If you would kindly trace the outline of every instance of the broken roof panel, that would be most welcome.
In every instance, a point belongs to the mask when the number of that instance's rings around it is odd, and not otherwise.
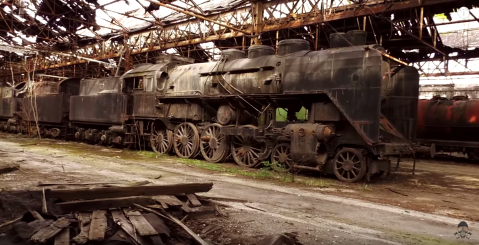
[[[456,11],[449,14],[451,20],[448,20],[446,16],[441,17],[440,15],[434,17],[435,24],[452,23],[445,25],[438,25],[437,29],[442,39],[443,44],[450,47],[455,48],[459,48],[463,50],[479,47],[479,22],[474,17],[479,17],[479,8],[475,8],[470,10],[470,15],[465,18],[459,16]],[[470,21],[464,22],[466,20]]]

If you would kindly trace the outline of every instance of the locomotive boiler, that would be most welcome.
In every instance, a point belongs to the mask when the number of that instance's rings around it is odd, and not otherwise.
[[[415,136],[417,99],[414,95],[419,85],[419,74],[414,67],[395,67],[384,54],[384,49],[376,45],[365,45],[365,34],[362,30],[333,35],[331,50],[311,51],[309,42],[301,39],[281,40],[277,48],[261,45],[250,46],[246,55],[244,51],[233,49],[223,50],[220,62],[194,63],[192,59],[170,55],[161,55],[155,64],[141,64],[119,77],[80,80],[79,94],[70,97],[69,125],[69,137],[81,141],[134,148],[149,146],[153,151],[163,154],[173,151],[181,158],[193,158],[200,155],[209,162],[222,162],[230,157],[239,165],[246,167],[256,167],[268,160],[276,171],[314,170],[334,174],[342,181],[353,182],[372,175],[390,172],[390,156],[414,153],[415,149],[410,140]]]
[[[464,152],[473,160],[479,160],[479,143],[477,135],[479,128],[479,100],[470,100],[464,97],[456,97],[452,99],[448,99],[436,97],[430,100],[419,100],[418,111],[417,136],[419,142],[423,144],[435,144],[437,149],[447,152],[455,151]]]

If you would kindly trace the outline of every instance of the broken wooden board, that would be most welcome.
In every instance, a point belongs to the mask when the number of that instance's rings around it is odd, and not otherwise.
[[[168,226],[165,225],[164,220],[155,214],[153,213],[142,213],[143,217],[147,220],[149,224],[151,224],[158,234],[164,234],[169,237],[170,237],[170,232],[171,232]]]
[[[105,198],[114,198],[121,197],[142,196],[169,195],[173,195],[181,193],[185,193],[208,192],[212,187],[214,183],[189,183],[185,184],[181,184],[157,186],[122,187],[103,188],[83,189],[55,189],[53,190],[49,189],[45,191],[48,198],[53,198],[51,197],[59,198],[65,201],[74,200],[87,200]]]
[[[187,197],[190,203],[194,206],[200,206],[202,205],[201,202],[197,199],[195,194],[191,193],[190,194],[186,194]]]
[[[156,201],[160,203],[163,207],[164,208],[167,209],[169,205],[170,206],[172,207],[175,206],[183,206],[183,201],[182,203],[179,199],[172,195],[161,195],[163,196],[159,196],[153,197]],[[166,208],[165,207],[166,205]]]
[[[111,212],[114,222],[119,225],[122,229],[124,231],[135,241],[141,245],[147,245],[149,244],[147,240],[143,237],[136,234],[135,229],[128,219],[125,216],[122,210],[112,210]]]
[[[130,209],[123,209],[124,212],[138,232],[141,236],[148,236],[157,235],[156,231],[151,225],[142,215],[139,211],[137,211]]]
[[[30,211],[30,212],[34,218],[38,220],[42,221],[46,220],[36,211]]]
[[[70,245],[70,229],[67,227],[66,227],[56,236],[54,241],[54,245]]]
[[[131,207],[135,203],[143,205],[155,204],[156,202],[152,198],[144,197],[125,197],[121,198],[110,198],[89,200],[73,201],[69,202],[57,203],[56,205],[60,207],[63,213],[77,212],[82,211],[87,211],[104,210],[112,208],[118,208]]]
[[[89,233],[90,229],[91,219],[91,213],[79,213],[78,216],[78,218],[80,226],[80,233],[72,239],[76,244],[84,244],[88,242]]]
[[[13,220],[9,221],[8,221],[2,224],[0,224],[0,228],[2,228],[10,225],[15,223],[16,222],[20,221],[23,217],[20,217]]]
[[[55,236],[62,231],[62,229],[66,227],[70,224],[70,220],[69,220],[65,218],[61,218],[49,225],[49,226],[42,229],[35,233],[31,238],[31,240],[35,242],[44,243],[49,239]]]
[[[104,240],[105,233],[107,226],[106,211],[104,210],[97,210],[92,213],[90,228],[89,235],[89,240],[92,241],[100,241]]]
[[[21,221],[14,224],[13,223],[12,229],[12,233],[16,234],[17,237],[25,241],[26,241],[30,240],[32,235],[33,235],[38,231],[48,226],[53,223],[53,220],[46,220],[42,221],[38,220],[35,220],[29,223],[23,222]]]

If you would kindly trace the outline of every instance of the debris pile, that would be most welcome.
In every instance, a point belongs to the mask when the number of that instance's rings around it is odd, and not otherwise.
[[[29,212],[23,216],[5,223],[0,223],[0,228],[11,227],[7,232],[7,236],[0,236],[0,244],[47,244],[51,245],[88,244],[132,244],[136,245],[189,244],[217,244],[212,241],[207,242],[203,238],[223,228],[214,224],[199,229],[195,226],[196,232],[183,223],[186,219],[195,219],[202,216],[212,217],[225,215],[217,205],[213,205],[205,199],[198,198],[194,193],[207,192],[212,188],[213,183],[188,183],[184,184],[153,186],[115,187],[107,187],[88,189],[48,189],[43,191],[42,210]],[[57,200],[54,205],[60,209],[49,212],[46,205],[52,200]]]

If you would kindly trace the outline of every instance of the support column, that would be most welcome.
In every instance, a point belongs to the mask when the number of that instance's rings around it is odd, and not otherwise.
[[[124,66],[125,72],[131,69],[131,61],[130,63],[131,50],[129,44],[129,38],[126,34],[124,37],[124,45],[123,43],[125,50],[125,61]]]
[[[421,7],[420,12],[419,33],[419,39],[422,40],[423,30],[424,14],[424,9],[425,8]]]
[[[251,45],[256,45],[261,44],[261,40],[258,38],[261,33],[261,31],[263,26],[262,22],[264,17],[263,14],[264,10],[262,2],[253,2],[252,5],[253,26],[252,34]]]

